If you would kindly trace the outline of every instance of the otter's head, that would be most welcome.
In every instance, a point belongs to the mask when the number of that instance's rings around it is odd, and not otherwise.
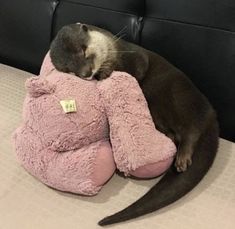
[[[52,62],[57,70],[69,73],[73,73],[78,76],[85,79],[91,79],[100,72],[100,70],[107,68],[111,65],[111,61],[109,59],[109,50],[115,50],[115,45],[113,41],[114,40],[113,35],[109,32],[100,28],[94,26],[78,23],[65,26],[60,30],[55,38],[51,44],[50,50],[50,54]]]

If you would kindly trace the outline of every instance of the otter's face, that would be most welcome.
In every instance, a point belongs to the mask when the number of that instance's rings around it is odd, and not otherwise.
[[[60,30],[55,38],[52,43],[50,49],[50,54],[52,62],[57,70],[69,73],[73,73],[81,78],[88,79],[92,79],[94,75],[98,72],[106,60],[107,59],[108,51],[113,43],[111,38],[110,33],[104,30],[93,26],[78,23],[65,26]]]
[[[88,29],[85,25],[77,24],[73,24],[71,25],[65,26],[60,30],[55,38],[52,43],[50,49],[50,54],[52,62],[57,70],[64,72],[70,73],[70,72],[82,78],[85,78],[91,76],[92,72],[94,56],[87,56],[86,51],[89,39]]]

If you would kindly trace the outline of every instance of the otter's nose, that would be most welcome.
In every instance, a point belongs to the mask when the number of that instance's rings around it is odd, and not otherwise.
[[[93,78],[93,76],[91,74],[87,75],[80,74],[79,77],[80,77],[85,80],[92,80]]]
[[[79,74],[80,77],[83,78],[87,78],[91,76],[92,76],[92,69],[90,68],[86,71],[84,71]]]

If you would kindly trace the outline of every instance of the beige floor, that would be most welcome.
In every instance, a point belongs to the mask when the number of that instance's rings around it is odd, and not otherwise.
[[[41,183],[27,173],[17,162],[10,141],[10,137],[12,132],[18,125],[21,119],[21,109],[24,96],[24,80],[32,75],[0,64],[0,229],[71,229],[87,229],[100,228],[96,223],[102,217],[115,212],[123,208],[146,192],[150,186],[154,184],[157,180],[145,181],[135,181],[115,176],[112,179],[102,190],[96,197],[82,197],[70,194],[66,194],[52,190]],[[235,229],[235,144],[221,138],[219,152],[213,167],[203,181],[188,195],[176,203],[162,210],[144,217],[107,228],[163,229]]]

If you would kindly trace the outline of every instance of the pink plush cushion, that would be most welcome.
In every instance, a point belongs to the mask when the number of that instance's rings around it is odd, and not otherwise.
[[[174,159],[174,157],[170,157],[166,159],[158,162],[154,163],[147,164],[138,168],[133,171],[130,171],[130,174],[135,177],[142,178],[153,178],[159,176],[165,172],[167,168],[169,168],[172,163]]]
[[[176,147],[169,137],[167,137],[156,129],[154,124],[145,98],[135,78],[126,73],[120,72],[113,72],[109,78],[103,81],[98,81],[98,87],[107,115],[110,128],[110,138],[114,155],[114,159],[118,169],[128,175],[130,174],[137,177],[144,178],[156,177],[162,174],[171,164],[176,151]]]
[[[56,71],[51,63],[49,55],[47,55],[42,66],[40,76],[28,79],[26,83],[27,94],[23,107],[23,121],[20,127],[14,133],[14,141],[17,157],[26,170],[46,184],[59,190],[88,195],[95,195],[115,171],[116,167],[127,175],[131,174],[138,177],[153,177],[162,174],[171,164],[176,150],[175,146],[171,140],[155,129],[146,101],[140,88],[134,77],[122,72],[113,72],[108,79],[101,81],[86,81],[72,75]],[[72,98],[76,103],[77,111],[72,113],[64,113],[59,101]]]

